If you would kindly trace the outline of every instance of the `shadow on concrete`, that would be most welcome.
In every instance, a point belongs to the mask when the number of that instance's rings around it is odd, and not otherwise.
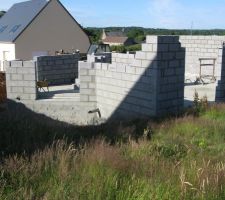
[[[143,136],[144,129],[147,122],[143,121],[138,121],[126,123],[119,123],[104,124],[96,126],[78,126],[72,125],[52,119],[44,115],[36,113],[32,111],[26,107],[21,103],[13,101],[8,100],[8,104],[6,109],[0,111],[0,158],[10,155],[18,154],[20,155],[24,153],[27,155],[31,155],[35,151],[44,149],[46,147],[51,145],[56,140],[65,140],[69,143],[74,143],[78,148],[82,148],[83,145],[97,138],[104,138],[108,143],[113,144],[119,142],[124,142],[128,141],[130,137],[137,140]]]
[[[60,86],[50,86],[49,89],[49,91],[45,86],[44,90],[39,88],[37,92],[39,100],[40,99],[44,99],[42,98],[46,99],[50,98],[50,99],[58,95],[59,96],[64,97],[65,95],[65,98],[71,95],[72,97],[76,94],[80,93],[80,92],[79,88],[73,85],[62,85]]]
[[[134,86],[128,91],[126,96],[113,113],[106,124],[95,126],[78,126],[72,125],[58,121],[32,111],[27,108],[22,104],[18,102],[8,101],[8,109],[0,113],[0,147],[1,157],[14,154],[21,154],[25,153],[29,155],[38,150],[41,150],[47,146],[52,145],[53,141],[58,140],[65,139],[68,143],[72,142],[76,144],[79,149],[82,145],[100,137],[112,144],[119,142],[125,142],[132,138],[137,140],[143,137],[144,129],[148,126],[150,129],[148,137],[151,137],[152,132],[149,123],[154,121],[151,116],[156,113],[159,116],[164,116],[168,115],[171,117],[171,112],[175,117],[183,110],[184,96],[185,49],[181,47],[178,36],[173,38],[173,43],[179,46],[180,55],[179,56],[182,61],[177,68],[169,65],[169,62],[176,59],[176,51],[169,55],[169,59],[163,62],[156,59],[163,55],[158,51],[154,61],[160,62],[157,67],[154,62],[150,63],[145,72],[140,77]],[[156,84],[153,91],[148,96],[144,96],[145,92],[140,93],[141,90],[152,90],[151,84]],[[156,76],[158,81],[153,83],[152,79],[144,74],[149,73],[153,76]],[[158,44],[164,37],[158,37]],[[142,99],[136,97],[142,94]],[[156,96],[153,100],[152,96]],[[123,120],[122,122],[118,120]]]
[[[158,42],[157,53],[154,59],[147,67],[145,71],[136,82],[134,86],[128,91],[126,96],[116,109],[111,115],[108,121],[121,120],[128,120],[136,118],[149,119],[153,116],[157,116],[159,117],[179,115],[183,111],[184,105],[184,88],[185,66],[185,48],[181,47],[181,43],[179,41],[179,36],[163,36],[158,36]],[[179,46],[179,51],[175,51],[165,52],[163,50],[165,47],[162,41],[166,38],[168,41],[168,37],[172,40],[171,43],[175,46]],[[174,66],[170,64],[174,61],[179,59],[179,66]],[[157,76],[157,81],[154,81],[153,76]],[[150,74],[150,76],[146,76],[146,73]],[[147,91],[149,93],[147,96]]]

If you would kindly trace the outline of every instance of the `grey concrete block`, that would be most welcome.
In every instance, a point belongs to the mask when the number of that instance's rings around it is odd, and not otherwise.
[[[135,59],[146,59],[146,52],[141,51],[137,51],[135,57]]]
[[[150,52],[154,49],[153,48],[152,44],[142,44],[142,51],[146,52]]]
[[[133,60],[131,65],[134,66],[138,67],[142,67],[142,60],[135,59]]]
[[[18,80],[23,80],[23,75],[21,74],[11,74],[11,80],[14,81],[18,81],[16,80],[20,81]]]
[[[86,95],[95,95],[95,89],[81,89],[80,92],[83,96],[83,94]]]
[[[153,44],[158,43],[158,36],[146,36],[146,43],[149,44]]]
[[[83,102],[88,102],[89,101],[89,97],[90,96],[86,95],[81,94],[80,97],[80,101]]]
[[[21,95],[24,91],[23,92],[23,87],[11,87],[11,92],[13,93],[17,93],[17,94],[21,93]]]
[[[23,67],[23,61],[11,61],[11,67]]]
[[[89,101],[92,102],[97,102],[97,97],[95,96],[89,96]]]
[[[24,74],[23,77],[24,80],[27,81],[35,81],[36,77],[35,74]]]
[[[82,76],[84,75],[80,76],[80,80],[81,84],[84,82],[92,82],[92,77],[90,76]]]
[[[36,88],[32,87],[24,87],[23,90],[24,93],[32,94],[36,94]]]
[[[136,68],[132,66],[126,66],[126,73],[133,74],[137,73],[136,72]]]
[[[36,64],[36,62],[34,61],[23,61],[23,65],[24,67],[28,67],[35,68]]]

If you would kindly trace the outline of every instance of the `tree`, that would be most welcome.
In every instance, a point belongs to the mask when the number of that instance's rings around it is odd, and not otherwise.
[[[0,11],[0,18],[7,12],[5,11]]]

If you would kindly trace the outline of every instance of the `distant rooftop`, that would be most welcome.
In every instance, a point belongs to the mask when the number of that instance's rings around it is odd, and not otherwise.
[[[128,39],[128,37],[118,36],[120,37],[116,36],[108,36],[102,41],[105,43],[125,43]]]
[[[5,42],[12,42],[16,40],[16,39],[21,33],[32,21],[47,4],[49,2],[45,0],[30,0],[32,1],[28,1],[14,4],[0,20],[0,41]]]

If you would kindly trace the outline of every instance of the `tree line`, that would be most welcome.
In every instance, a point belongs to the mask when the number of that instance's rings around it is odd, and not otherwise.
[[[194,29],[196,30],[180,29],[167,29],[153,28],[133,27],[109,27],[101,28],[91,27],[87,27],[89,28],[85,28],[86,33],[88,34],[93,44],[94,43],[100,43],[101,41],[101,35],[104,28],[106,32],[117,31],[123,31],[126,36],[133,39],[138,44],[142,43],[145,39],[146,35],[225,35],[225,29],[216,29],[204,30],[198,29],[200,30]]]

